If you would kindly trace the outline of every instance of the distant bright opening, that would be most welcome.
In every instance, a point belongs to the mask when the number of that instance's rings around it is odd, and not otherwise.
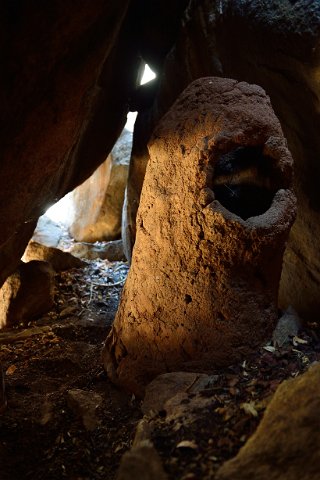
[[[45,214],[47,216],[55,223],[60,223],[66,226],[70,226],[73,220],[74,216],[74,210],[72,196],[72,192],[70,192],[62,198],[55,204],[48,209]]]
[[[148,65],[149,64],[145,64],[144,72],[141,80],[140,85],[146,84],[147,83],[155,78],[156,78],[156,74],[152,71]],[[129,112],[127,116],[127,122],[125,128],[132,132],[134,128],[134,124],[137,116],[137,112]]]
[[[68,227],[72,224],[74,217],[74,210],[73,205],[72,192],[70,192],[58,202],[48,209],[45,214],[47,216],[55,223],[60,223],[67,227]],[[141,80],[140,85],[145,84],[152,80],[156,77],[155,73],[153,72],[147,64],[145,64],[144,71]],[[127,116],[127,122],[125,126],[126,129],[132,132],[134,127],[135,119],[136,121],[137,112],[129,112]]]

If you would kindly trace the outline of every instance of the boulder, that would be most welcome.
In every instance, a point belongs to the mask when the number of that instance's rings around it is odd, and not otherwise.
[[[126,187],[132,140],[132,133],[125,129],[105,162],[95,171],[91,177],[73,191],[72,199],[73,203],[74,217],[69,229],[71,235],[76,241],[83,242],[90,242],[114,240],[121,236],[121,221],[124,192]]]
[[[24,254],[22,258],[23,262],[29,262],[33,260],[38,260],[42,261],[49,262],[54,270],[57,272],[74,268],[80,268],[85,266],[86,264],[78,258],[74,256],[68,252],[64,252],[56,248],[47,246],[34,241],[30,241]]]
[[[104,365],[111,379],[138,395],[144,395],[144,385],[158,374],[178,370],[205,371],[207,367],[228,365],[253,352],[272,332],[278,319],[277,298],[285,242],[295,217],[295,199],[292,189],[292,161],[280,125],[273,112],[269,99],[260,87],[233,80],[209,77],[193,82],[183,93],[158,125],[149,144],[150,157],[144,182],[138,214],[137,235],[131,266],[113,327],[106,341],[103,354]]]
[[[320,398],[320,364],[315,364],[306,373],[294,379],[284,381],[278,388],[267,408],[263,418],[256,431],[234,458],[226,462],[219,470],[215,479],[220,480],[275,480],[318,480],[320,463],[320,443],[319,420]]]
[[[203,374],[188,372],[173,372],[157,376],[146,388],[145,396],[141,408],[144,415],[151,415],[166,410],[166,402],[170,400],[177,395],[187,393],[192,394],[213,384],[216,377]]]
[[[86,180],[107,157],[124,127],[131,98],[135,92],[143,57],[159,68],[173,44],[182,12],[188,0],[169,1],[125,0],[80,0],[75,3],[58,0],[47,2],[26,2],[3,0],[0,5],[1,55],[1,71],[0,85],[1,99],[0,128],[1,159],[0,170],[1,187],[0,192],[0,286],[16,268],[31,236],[38,218],[54,203]]]
[[[63,235],[62,227],[58,224],[53,221],[46,215],[42,215],[38,220],[37,224],[32,236],[32,240],[38,244],[49,247],[54,247],[52,248],[58,247],[59,244]]]
[[[54,272],[51,266],[48,262],[34,260],[27,263],[21,262],[17,271],[8,278],[0,290],[0,327],[16,325],[20,323],[25,324],[49,311],[53,307],[54,301]]]
[[[72,245],[71,250],[72,255],[76,257],[85,259],[92,260],[98,259],[107,260],[111,262],[118,261],[125,261],[125,256],[123,250],[122,240],[114,240],[116,241],[104,242],[97,242],[93,243],[81,242],[77,242]]]

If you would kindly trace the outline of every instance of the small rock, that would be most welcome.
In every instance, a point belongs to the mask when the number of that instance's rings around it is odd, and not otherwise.
[[[91,260],[99,259],[113,261],[125,261],[126,259],[123,250],[123,245],[122,240],[114,240],[116,241],[104,242],[98,242],[92,243],[82,242],[78,242],[73,245],[71,251],[74,256],[80,258]]]
[[[147,440],[134,447],[123,455],[116,479],[119,480],[167,480],[167,476],[163,469],[160,457],[150,441]]]
[[[53,247],[49,247],[43,244],[36,242],[32,240],[29,243],[22,258],[23,262],[28,262],[32,260],[37,260],[46,261],[50,263],[55,271],[58,272],[69,269],[74,268],[80,268],[86,265],[85,263],[78,258],[67,252],[63,252],[63,251]]]
[[[234,458],[224,463],[217,473],[215,478],[221,480],[297,480],[319,480],[319,447],[320,443],[319,422],[320,396],[320,365],[316,364],[305,373],[296,378],[284,381],[278,388],[267,408],[257,429]]]
[[[209,383],[210,378],[209,375],[186,372],[174,372],[160,375],[153,380],[146,388],[146,392],[142,408],[143,413],[146,414],[152,411],[157,412],[165,409],[165,405],[168,400],[180,393],[193,393],[202,389]]]
[[[64,318],[70,316],[76,312],[77,311],[77,307],[73,306],[68,306],[62,310],[59,314],[60,319],[61,318]]]
[[[16,272],[9,277],[0,290],[0,328],[9,325],[19,324],[20,322],[26,323],[48,312],[52,307],[54,303],[54,272],[51,266],[48,262],[34,260],[27,263],[21,262]]]
[[[291,305],[288,308],[279,320],[277,325],[273,333],[272,341],[275,346],[281,347],[290,342],[290,337],[295,337],[301,328],[301,321],[298,315]]]
[[[85,428],[90,431],[94,430],[99,424],[99,420],[96,415],[96,411],[102,403],[102,396],[94,392],[81,390],[82,389],[72,389],[67,392],[67,402],[69,407],[76,415],[82,419],[82,422]]]

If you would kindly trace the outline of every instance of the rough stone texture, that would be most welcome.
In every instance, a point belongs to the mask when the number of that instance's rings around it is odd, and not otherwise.
[[[125,256],[123,250],[122,240],[114,240],[116,241],[90,243],[80,242],[74,243],[71,247],[71,252],[75,257],[91,260],[98,259],[98,258],[112,262],[117,261],[125,261]]]
[[[77,241],[92,242],[113,240],[121,237],[121,222],[124,193],[126,187],[132,142],[132,133],[125,129],[122,133],[111,153],[103,164],[94,172],[92,176],[81,185],[75,189],[72,196],[74,213],[74,218],[69,230],[72,237]]]
[[[25,221],[36,221],[49,204],[85,179],[106,156],[123,127],[126,117],[125,103],[132,77],[132,64],[138,61],[129,47],[120,44],[125,35],[121,29],[127,10],[129,0],[114,1],[95,0],[89,4],[82,0],[73,5],[60,0],[55,0],[49,5],[38,1],[29,3],[5,1],[1,4],[2,75],[0,88],[1,94],[1,169],[0,229],[2,233],[0,252],[0,264],[1,280],[5,279],[6,251],[14,241],[13,249],[24,249],[31,235],[23,243],[23,235],[11,238],[18,229],[25,232]],[[125,68],[119,64],[123,62],[128,63]],[[15,267],[13,261],[10,266],[12,271]]]
[[[206,388],[214,383],[217,377],[203,374],[188,372],[173,372],[160,375],[153,380],[146,388],[145,395],[141,408],[144,415],[151,415],[166,410],[166,403],[177,395],[186,393],[191,394],[195,393]]]
[[[273,333],[272,337],[273,345],[277,347],[281,347],[289,343],[293,337],[297,335],[302,326],[302,323],[299,317],[293,308],[290,306],[279,319],[276,327]]]
[[[320,172],[319,106],[320,90],[320,3],[316,0],[305,1],[277,0],[231,0],[225,1],[191,0],[183,21],[176,44],[167,57],[163,70],[157,98],[151,108],[138,114],[134,136],[132,160],[129,174],[127,224],[131,225],[126,243],[130,249],[135,237],[135,219],[146,165],[149,157],[146,146],[154,126],[188,84],[197,78],[210,75],[234,78],[261,85],[270,97],[275,112],[280,122],[294,160],[295,178],[295,189],[298,200],[298,215],[291,232],[284,260],[284,265],[280,289],[280,305],[284,310],[291,304],[304,319],[316,320],[320,306],[319,288],[320,278],[320,251],[314,239],[320,237],[320,197],[318,191]]]
[[[309,369],[308,372],[297,378],[283,382],[278,388],[272,400],[268,406],[263,418],[256,431],[240,451],[235,458],[225,463],[218,472],[215,478],[219,480],[274,480],[319,480],[320,452],[319,412],[320,406],[320,365],[318,364]]]
[[[57,247],[61,239],[62,233],[61,226],[52,221],[47,215],[42,215],[38,220],[37,224],[32,236],[32,241],[44,245],[48,247]]]
[[[48,247],[34,241],[30,241],[24,254],[22,258],[23,262],[29,262],[33,260],[39,260],[49,262],[54,270],[57,272],[74,268],[80,268],[86,265],[85,263],[68,252],[64,252],[56,248],[52,247]]]
[[[146,440],[135,446],[123,455],[117,475],[116,480],[158,480],[169,480],[163,468],[160,457],[150,441]]]
[[[25,323],[47,312],[52,308],[54,301],[54,272],[48,262],[34,260],[27,263],[21,263],[17,271],[8,278],[0,290],[0,329],[7,325],[11,326],[22,322]]]
[[[101,396],[95,392],[78,389],[72,389],[67,392],[67,400],[69,408],[79,417],[80,417],[84,426],[86,430],[91,431],[98,427],[100,422],[98,417],[96,413],[97,409],[101,406],[103,400]]]
[[[148,58],[156,65],[160,65],[174,41],[180,16],[188,0],[157,0],[151,3],[146,0],[100,0],[69,2],[59,0],[26,2],[3,0],[0,7],[0,30],[1,74],[0,85],[1,103],[0,126],[1,161],[0,170],[1,187],[0,202],[0,285],[15,269],[35,227],[37,219],[55,202],[84,181],[106,159],[125,124],[131,98],[135,92],[142,57]]]
[[[140,196],[144,179],[146,167],[149,157],[149,155],[146,144],[150,137],[154,123],[149,117],[150,112],[148,109],[146,113],[140,112],[137,117],[134,129],[134,133],[131,157],[128,175],[128,180],[125,193],[122,216],[122,238],[124,246],[124,252],[128,260],[131,260],[132,251],[136,235],[136,216],[140,200]]]
[[[200,371],[210,365],[225,365],[252,351],[274,328],[277,318],[277,294],[285,242],[295,215],[295,199],[291,190],[292,176],[292,160],[278,122],[273,112],[268,98],[260,87],[233,80],[208,77],[195,82],[187,88],[158,126],[149,145],[150,158],[144,183],[137,225],[137,236],[131,267],[113,328],[106,341],[103,356],[105,367],[111,379],[139,395],[143,394],[143,386],[157,374],[178,369]]]

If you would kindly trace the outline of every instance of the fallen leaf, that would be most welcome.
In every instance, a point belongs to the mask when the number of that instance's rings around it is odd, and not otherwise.
[[[183,440],[177,444],[176,448],[187,448],[195,450],[198,449],[198,445],[193,441],[187,440]]]
[[[269,352],[274,353],[276,349],[274,348],[276,347],[270,346],[265,346],[262,348]]]
[[[258,415],[258,413],[253,402],[249,402],[251,403],[243,403],[242,402],[241,407],[245,412],[245,413],[249,414],[255,417],[259,416]]]
[[[308,344],[308,341],[307,341],[296,336],[294,336],[292,340],[294,346],[298,346],[299,344],[303,345]]]
[[[6,371],[6,375],[10,375],[14,374],[14,373],[16,370],[17,369],[16,365],[11,365]]]

